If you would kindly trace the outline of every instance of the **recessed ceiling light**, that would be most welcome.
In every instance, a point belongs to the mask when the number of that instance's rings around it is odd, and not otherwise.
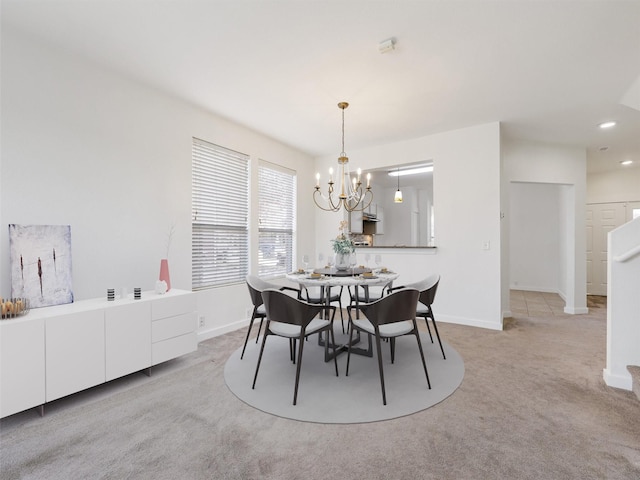
[[[620,164],[624,166],[630,165],[634,162],[631,160],[623,160],[625,161],[621,161]]]
[[[598,124],[599,128],[604,129],[610,128],[616,125],[616,122],[614,121],[608,121]]]

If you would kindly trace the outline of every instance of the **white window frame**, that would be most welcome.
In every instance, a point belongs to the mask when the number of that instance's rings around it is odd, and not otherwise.
[[[297,175],[296,171],[260,159],[258,166],[258,276],[266,278],[272,278],[284,275],[292,270],[296,256],[296,221]]]
[[[194,137],[192,145],[192,287],[194,291],[244,282],[248,273],[249,261],[249,156]]]

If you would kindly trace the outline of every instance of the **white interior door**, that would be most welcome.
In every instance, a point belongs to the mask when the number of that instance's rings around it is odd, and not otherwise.
[[[626,212],[625,203],[607,203],[605,204],[588,204],[586,221],[587,231],[587,294],[607,296],[607,233],[626,222]]]
[[[640,217],[640,202],[628,202],[627,204],[626,221],[630,221],[636,218]]]

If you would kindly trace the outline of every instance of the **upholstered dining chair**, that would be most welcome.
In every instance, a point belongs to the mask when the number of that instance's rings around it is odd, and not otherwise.
[[[370,303],[378,300],[391,291],[393,282],[391,281],[382,286],[354,285],[352,291],[352,286],[348,286],[348,290],[350,299],[350,305],[353,309],[357,305],[366,303]],[[358,312],[356,314],[359,318]]]
[[[263,322],[266,317],[266,311],[264,307],[261,292],[269,288],[279,289],[283,291],[290,291],[296,296],[300,296],[300,290],[284,286],[281,287],[263,280],[256,276],[252,275],[246,275],[246,281],[253,306],[253,310],[241,355],[241,359],[243,358],[253,325],[255,320],[258,318],[260,319],[259,329],[256,338],[256,345],[258,341],[262,327]]]
[[[375,337],[379,372],[383,402],[386,406],[386,395],[384,379],[381,343],[381,339],[389,338],[391,349],[391,364],[395,359],[395,339],[400,336],[407,335],[414,335],[417,342],[427,382],[428,388],[431,389],[430,382],[425,359],[416,322],[416,315],[419,293],[417,289],[400,289],[374,302],[360,305],[359,308],[366,317],[361,319],[352,319],[351,313],[352,305],[347,308],[349,320],[349,330],[350,334],[347,360],[346,375],[349,375],[350,356],[354,329],[371,334]]]
[[[335,348],[335,340],[333,330],[333,323],[336,307],[327,305],[311,304],[290,296],[276,289],[267,289],[262,292],[267,321],[253,381],[252,389],[255,389],[256,382],[267,339],[271,335],[281,336],[295,341],[299,344],[297,361],[293,401],[293,405],[297,404],[298,389],[304,345],[304,338],[309,335],[326,331],[331,340],[336,376],[338,376],[338,369]],[[329,341],[325,345],[325,358],[327,357]],[[319,318],[320,312],[325,312],[324,318]]]
[[[345,333],[342,306],[342,302],[341,300],[344,286],[340,286],[338,292],[336,287],[330,287],[332,286],[322,287],[319,286],[313,287],[302,286],[300,296],[299,298],[309,303],[316,304],[321,304],[325,303],[328,296],[329,304],[338,303],[343,334]],[[332,289],[336,289],[333,291],[338,293],[332,293]]]
[[[435,299],[436,292],[439,284],[440,278],[440,274],[433,274],[421,281],[403,286],[392,288],[391,291],[403,288],[413,288],[420,291],[419,301],[416,313],[416,318],[424,318],[427,329],[432,343],[433,343],[433,338],[428,320],[431,319],[438,342],[444,359],[446,359],[445,353],[433,312],[432,305]]]

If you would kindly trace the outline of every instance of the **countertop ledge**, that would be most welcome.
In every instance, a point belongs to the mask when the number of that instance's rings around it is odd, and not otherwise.
[[[374,246],[358,245],[354,248],[361,249],[359,248],[366,249],[437,249],[437,246]]]

